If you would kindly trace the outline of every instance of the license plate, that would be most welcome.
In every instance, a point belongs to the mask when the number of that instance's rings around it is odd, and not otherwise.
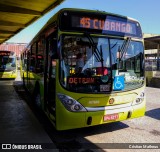
[[[113,114],[104,115],[104,121],[116,120],[119,119],[119,114],[117,113]]]
[[[110,91],[110,85],[100,85],[100,91],[103,92]]]

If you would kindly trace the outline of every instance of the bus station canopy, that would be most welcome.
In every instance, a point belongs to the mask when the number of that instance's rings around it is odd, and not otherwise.
[[[144,38],[145,50],[154,49],[158,49],[158,45],[160,45],[160,36],[153,36],[155,37],[150,37]]]
[[[22,30],[29,25],[42,16],[49,11],[57,6],[62,2],[65,0],[0,0],[0,44],[4,42]]]
[[[156,36],[152,37],[144,38],[145,50],[145,57],[152,57],[157,58],[158,57],[159,59],[160,55],[160,36]]]

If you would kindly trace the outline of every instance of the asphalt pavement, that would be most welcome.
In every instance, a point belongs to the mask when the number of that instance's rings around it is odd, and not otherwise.
[[[42,145],[49,144],[54,148],[56,148],[52,141],[39,122],[31,110],[26,102],[17,94],[16,89],[18,89],[18,91],[25,91],[22,87],[22,82],[20,78],[18,76],[16,80],[0,80],[0,139],[1,149],[3,145],[4,150],[7,143],[8,144],[12,146],[11,149],[16,148],[18,147],[11,145],[12,144],[20,145],[29,144]],[[45,151],[50,151],[48,150],[42,150]]]

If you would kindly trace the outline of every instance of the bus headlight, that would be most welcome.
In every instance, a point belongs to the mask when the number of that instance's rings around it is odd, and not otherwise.
[[[138,98],[134,101],[138,104],[141,103],[141,98]]]
[[[136,105],[142,103],[145,97],[145,93],[143,92],[142,91],[132,103],[132,105]]]
[[[72,98],[66,95],[59,93],[57,94],[59,99],[67,110],[73,112],[78,112],[83,111],[83,112],[87,110],[79,103],[79,102]]]

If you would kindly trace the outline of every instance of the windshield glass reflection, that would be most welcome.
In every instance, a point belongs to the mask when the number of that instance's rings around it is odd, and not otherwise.
[[[134,87],[139,87],[143,85],[144,81],[143,56],[143,46],[141,42],[131,41],[128,44],[128,46],[122,55],[121,51],[125,40],[121,39],[112,39],[101,37],[91,37],[91,39],[84,35],[82,36],[66,35],[62,37],[62,45],[60,67],[60,81],[64,88],[71,91],[76,92],[88,92],[92,93],[97,92],[101,93],[113,91],[117,91],[118,90],[114,88],[114,79],[118,76],[120,81],[122,82],[124,87],[118,91],[126,90],[130,89]],[[124,82],[123,82],[119,76],[123,76]]]

